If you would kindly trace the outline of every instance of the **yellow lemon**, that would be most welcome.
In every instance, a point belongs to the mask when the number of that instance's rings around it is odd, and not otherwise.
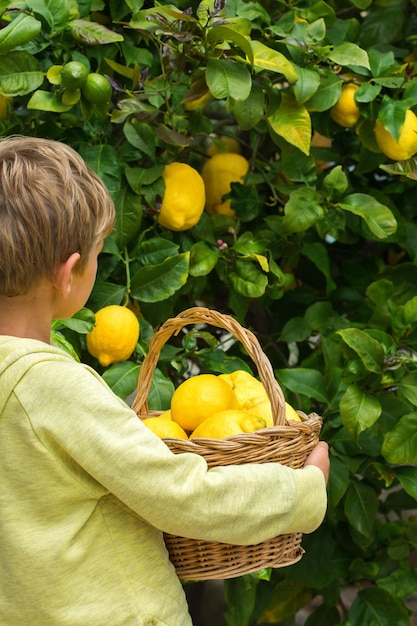
[[[96,357],[101,365],[105,367],[117,362],[127,360],[133,352],[138,341],[140,330],[139,322],[136,316],[131,310],[126,307],[118,305],[109,305],[96,312],[95,317],[95,326],[91,333],[87,334],[86,339],[87,350],[92,356]]]
[[[202,422],[191,434],[189,438],[192,439],[200,437],[206,438],[221,439],[245,433],[251,433],[266,427],[266,422],[262,417],[237,409],[231,409],[219,412],[212,415]]]
[[[174,162],[167,165],[166,166],[162,175],[165,183],[165,190],[160,211],[158,217],[159,224],[165,228],[174,231],[183,231],[191,228],[197,224],[202,214],[205,204],[205,187],[204,182],[200,174],[196,169],[185,163]]]
[[[206,211],[210,214],[223,214],[235,217],[235,211],[230,207],[231,203],[230,199],[223,202],[222,197],[231,191],[231,183],[236,182],[242,182],[249,169],[249,163],[243,155],[228,152],[216,154],[206,161],[202,169],[201,175],[204,181],[206,193]]]
[[[265,390],[263,383],[247,372],[243,370],[238,370],[228,374],[222,374],[218,377],[227,382],[233,389],[236,399],[238,408],[246,412],[257,415],[265,419],[267,426],[274,426],[270,401]]]
[[[188,439],[187,435],[180,425],[175,422],[171,420],[160,417],[150,417],[142,420],[143,424],[148,428],[156,435],[162,439],[168,438],[183,439]]]
[[[354,99],[354,95],[359,86],[353,83],[347,83],[343,85],[341,95],[336,105],[334,105],[330,111],[330,115],[334,121],[335,121],[341,126],[348,128],[352,128],[357,122],[360,116],[360,111]]]
[[[187,379],[178,386],[171,399],[171,411],[172,419],[178,423],[185,431],[192,431],[203,421],[211,415],[220,411],[236,407],[236,400],[231,386],[214,374],[201,374]]]
[[[285,402],[286,416],[286,420],[289,421],[302,421],[300,417],[296,411],[289,403]]]
[[[171,410],[170,409],[163,412],[159,415],[157,416],[161,419],[170,420],[172,420]]]
[[[409,108],[406,113],[405,120],[400,133],[398,140],[395,140],[391,134],[387,131],[380,120],[377,120],[375,126],[375,135],[377,143],[382,153],[395,161],[400,161],[410,159],[417,151],[417,117]]]
[[[207,153],[208,156],[212,156],[218,153],[232,153],[241,154],[241,146],[238,140],[234,137],[225,135],[221,135],[220,137],[216,137],[210,138],[211,144],[208,146]]]

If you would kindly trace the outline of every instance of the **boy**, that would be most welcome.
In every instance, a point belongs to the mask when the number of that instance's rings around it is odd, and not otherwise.
[[[101,180],[70,147],[57,142],[29,137],[12,137],[0,140],[0,580],[0,623],[9,626],[156,626],[191,626],[183,589],[165,550],[162,532],[239,544],[255,544],[284,532],[312,532],[322,521],[326,506],[326,483],[329,466],[327,444],[319,443],[301,470],[292,470],[274,463],[208,469],[203,458],[193,454],[175,455],[143,425],[132,410],[112,393],[95,371],[74,361],[69,355],[49,343],[51,320],[71,316],[85,304],[95,280],[98,253],[114,224],[114,206]]]

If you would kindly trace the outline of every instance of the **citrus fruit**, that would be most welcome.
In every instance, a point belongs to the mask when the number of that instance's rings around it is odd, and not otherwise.
[[[393,136],[386,130],[381,121],[377,120],[375,126],[375,135],[377,143],[382,153],[395,161],[400,161],[410,159],[417,151],[417,116],[408,108],[405,118],[398,140],[395,140]]]
[[[208,156],[212,156],[218,153],[234,153],[241,154],[241,146],[237,139],[231,136],[221,135],[220,137],[216,137],[210,138],[210,145],[208,146],[207,153]]]
[[[266,422],[262,417],[237,409],[229,409],[214,414],[207,418],[191,433],[189,438],[193,439],[198,437],[218,439],[222,439],[244,433],[251,433],[266,427]]]
[[[225,153],[218,153],[209,158],[203,166],[201,174],[204,181],[206,192],[206,211],[210,214],[223,214],[235,217],[235,211],[230,207],[231,203],[230,199],[223,202],[222,197],[231,191],[231,183],[236,182],[242,182],[249,169],[249,163],[243,155],[229,152]]]
[[[67,88],[71,90],[79,89],[85,82],[89,73],[88,69],[83,63],[75,61],[70,61],[64,65],[60,74],[62,87]]]
[[[267,426],[274,426],[270,401],[268,397],[263,383],[247,372],[243,370],[238,370],[231,373],[219,375],[219,378],[227,382],[233,389],[236,399],[238,408],[242,410],[262,417],[266,422]]]
[[[301,421],[300,417],[296,411],[289,403],[285,402],[286,416],[286,420],[289,421]]]
[[[167,165],[166,166],[162,175],[165,183],[165,190],[160,211],[158,217],[158,221],[160,225],[170,230],[177,231],[183,231],[191,228],[197,224],[203,212],[205,203],[205,189],[203,180],[199,172],[194,168],[187,164],[178,162],[174,162]]]
[[[92,104],[104,104],[110,101],[112,93],[112,87],[106,77],[98,73],[89,73],[81,88],[82,93],[85,99]]]
[[[343,85],[341,95],[338,102],[330,109],[330,115],[334,121],[335,121],[341,126],[348,128],[352,128],[357,122],[360,116],[360,111],[355,101],[354,96],[355,92],[359,89],[359,86],[353,83],[347,83]]]
[[[162,439],[167,438],[188,439],[188,436],[178,423],[171,420],[160,417],[150,417],[142,420],[142,423],[148,428],[156,435]]]
[[[113,363],[126,360],[130,357],[133,352],[139,338],[140,326],[137,318],[133,312],[126,307],[118,305],[109,305],[97,311],[95,315],[95,326],[91,333],[87,334],[86,339],[87,350],[92,356],[96,357],[101,365],[106,367]]]
[[[157,416],[161,419],[170,420],[172,420],[171,410],[169,409],[165,411],[164,411],[160,414]]]
[[[185,431],[192,431],[204,420],[211,415],[220,411],[237,407],[233,390],[229,384],[213,374],[200,374],[187,379],[180,384],[174,392],[171,399],[171,411],[172,419],[178,423]]]

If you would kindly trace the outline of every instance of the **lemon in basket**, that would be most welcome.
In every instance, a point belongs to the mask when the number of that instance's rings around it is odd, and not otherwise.
[[[252,433],[258,430],[266,427],[266,422],[262,417],[237,409],[229,409],[213,414],[201,423],[191,434],[189,438],[192,439],[201,437],[202,438],[222,439],[244,433]]]
[[[142,420],[143,424],[153,432],[157,436],[162,439],[168,438],[183,439],[188,439],[188,437],[184,430],[175,422],[169,419],[161,417],[149,417]]]
[[[263,383],[247,372],[243,370],[238,370],[227,374],[222,374],[218,377],[227,382],[232,388],[236,397],[238,408],[242,410],[259,416],[265,419],[267,426],[272,426],[274,425],[270,401],[267,394]]]
[[[186,431],[192,431],[203,421],[212,414],[228,409],[237,408],[237,404],[232,387],[218,376],[211,374],[200,374],[187,379],[180,384],[174,392],[171,401],[171,413],[172,419],[176,422]]]

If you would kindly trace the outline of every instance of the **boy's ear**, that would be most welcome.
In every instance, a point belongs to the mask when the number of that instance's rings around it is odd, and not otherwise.
[[[54,285],[61,293],[62,297],[66,298],[71,291],[71,285],[73,273],[74,269],[80,258],[80,254],[76,252],[71,254],[69,258],[58,267],[55,273],[54,278]]]

